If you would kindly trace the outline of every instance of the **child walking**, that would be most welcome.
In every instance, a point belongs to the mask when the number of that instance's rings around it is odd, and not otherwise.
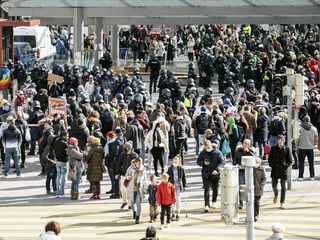
[[[150,223],[151,223],[155,221],[158,214],[157,204],[156,199],[156,195],[158,187],[157,183],[156,182],[156,177],[155,175],[151,175],[150,178],[150,183],[148,187],[148,192],[149,196],[148,201],[149,199],[149,207],[150,219]]]
[[[163,173],[165,174],[162,174],[162,182],[159,184],[158,189],[156,195],[157,202],[161,207],[161,216],[160,221],[161,219],[161,224],[160,229],[166,228],[170,227],[170,220],[171,205],[175,203],[176,201],[176,197],[174,185],[169,182],[168,181],[169,177],[167,173]],[[164,219],[166,213],[167,219],[165,226],[164,224]]]
[[[176,204],[172,205],[171,212],[172,212],[172,216],[171,220],[174,221],[179,221],[180,219],[179,214],[180,216],[181,206],[181,193],[185,191],[186,185],[186,178],[185,171],[182,165],[181,164],[181,160],[180,155],[176,155],[172,160],[172,165],[168,168],[169,182],[173,184],[175,188],[176,196]]]

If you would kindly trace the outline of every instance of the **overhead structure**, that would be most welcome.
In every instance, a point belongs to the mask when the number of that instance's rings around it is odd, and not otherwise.
[[[73,24],[74,8],[81,8],[83,13],[85,24],[94,24],[94,18],[101,17],[104,24],[112,25],[133,24],[192,24],[215,23],[228,23],[283,24],[307,24],[309,23],[320,24],[320,0],[91,0],[87,1],[81,0],[8,0],[9,16],[30,16],[41,19],[41,22],[47,24],[60,22],[66,24]]]

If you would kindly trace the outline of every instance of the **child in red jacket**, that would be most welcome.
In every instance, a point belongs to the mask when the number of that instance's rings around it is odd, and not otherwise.
[[[156,196],[158,206],[159,205],[161,205],[161,216],[160,221],[161,219],[161,224],[160,229],[164,229],[162,228],[164,227],[168,228],[170,225],[170,219],[171,205],[176,203],[176,195],[174,185],[169,182],[168,183],[169,176],[165,172],[162,176],[162,182],[159,184]],[[166,225],[164,225],[164,221],[165,213],[167,216],[167,220]]]

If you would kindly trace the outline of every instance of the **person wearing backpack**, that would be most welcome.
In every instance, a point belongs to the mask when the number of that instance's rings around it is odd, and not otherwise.
[[[272,119],[270,124],[269,126],[270,140],[270,145],[271,147],[277,145],[278,136],[281,135],[285,135],[286,129],[285,123],[283,119],[279,116],[278,117],[278,113],[276,113]]]
[[[175,122],[173,123],[174,133],[175,152],[174,156],[179,154],[181,157],[181,163],[183,166],[183,150],[184,142],[185,142],[187,138],[186,125],[183,116],[181,112],[177,110],[176,112],[175,110]]]
[[[195,128],[198,133],[198,137],[199,145],[202,146],[205,139],[205,134],[206,130],[210,128],[209,125],[210,118],[208,114],[207,115],[207,110],[205,106],[201,106],[200,111],[200,115],[196,117],[195,124]]]

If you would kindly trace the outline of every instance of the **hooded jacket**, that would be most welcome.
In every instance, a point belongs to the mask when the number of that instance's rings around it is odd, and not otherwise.
[[[20,146],[22,142],[22,137],[20,132],[18,129],[15,125],[10,124],[7,128],[3,131],[2,142],[4,148],[20,148]]]
[[[298,140],[297,145],[299,149],[314,149],[314,146],[317,145],[318,139],[318,132],[316,128],[309,122],[303,122],[300,127],[300,135]]]

